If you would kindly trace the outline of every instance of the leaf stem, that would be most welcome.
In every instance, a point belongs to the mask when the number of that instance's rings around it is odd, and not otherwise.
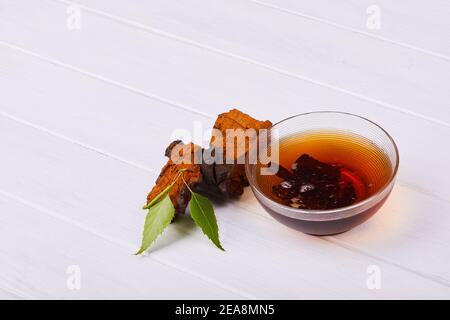
[[[185,179],[184,180],[184,175],[182,174],[181,176],[184,183],[191,193],[195,193],[193,191],[187,183]]]
[[[150,208],[151,206],[157,202],[158,202],[159,198],[166,193],[168,193],[175,183],[176,183],[180,176],[183,176],[183,173],[188,170],[190,170],[187,168],[182,168],[184,169],[179,169],[178,175],[176,177],[172,182],[170,185],[169,185],[162,191],[154,197],[152,201],[143,206],[143,209],[146,210]],[[184,183],[186,183],[184,179],[184,176],[183,179]],[[189,189],[191,192],[193,191]]]

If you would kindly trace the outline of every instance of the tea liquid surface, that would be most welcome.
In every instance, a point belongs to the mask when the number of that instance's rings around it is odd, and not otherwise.
[[[280,154],[279,165],[289,171],[284,177],[281,171],[276,175],[257,175],[257,181],[261,189],[267,196],[280,203],[296,208],[322,210],[343,207],[359,202],[373,195],[389,182],[393,169],[386,153],[371,141],[361,136],[349,133],[337,131],[310,131],[286,137],[280,140]],[[337,172],[338,178],[337,184],[333,188],[332,178],[328,177]],[[290,173],[303,176],[302,180],[285,176]],[[295,187],[295,192],[290,191],[284,187],[292,187],[293,183]],[[338,198],[331,201],[333,197]],[[324,174],[325,178],[319,175]],[[285,192],[292,192],[287,195]],[[313,170],[308,173],[309,169]]]

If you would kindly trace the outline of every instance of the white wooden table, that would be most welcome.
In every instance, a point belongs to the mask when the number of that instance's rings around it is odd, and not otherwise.
[[[450,298],[450,291],[450,2],[443,0],[315,0],[147,0],[0,0],[0,298],[212,298]],[[196,120],[209,129],[216,115],[234,106],[258,118],[275,121],[302,112],[326,109],[348,111],[371,118],[392,133],[401,150],[401,168],[394,192],[382,210],[368,222],[347,233],[330,237],[312,237],[290,230],[271,219],[256,202],[249,189],[239,201],[216,207],[225,254],[214,247],[186,216],[170,226],[146,257],[132,256],[139,244],[145,214],[140,208],[165,159],[162,153],[174,128],[192,129]]]

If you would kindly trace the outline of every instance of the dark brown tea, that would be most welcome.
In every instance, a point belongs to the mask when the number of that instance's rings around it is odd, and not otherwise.
[[[295,208],[311,210],[329,210],[349,206],[366,199],[378,191],[389,182],[393,169],[385,152],[369,140],[361,136],[338,131],[313,131],[286,137],[280,141],[280,168],[277,175],[257,176],[257,181],[260,188],[267,196],[279,203]]]

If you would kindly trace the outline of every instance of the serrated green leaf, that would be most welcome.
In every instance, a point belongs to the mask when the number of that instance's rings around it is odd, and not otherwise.
[[[194,221],[217,247],[222,250],[225,251],[221,245],[219,238],[218,227],[216,218],[213,206],[209,200],[209,199],[197,193],[192,192],[192,196],[189,204],[190,214]]]
[[[149,208],[149,211],[146,217],[145,222],[143,234],[142,243],[140,248],[136,255],[138,255],[146,251],[155,240],[164,230],[170,223],[174,217],[175,213],[175,209],[171,200],[167,193],[164,198]]]

